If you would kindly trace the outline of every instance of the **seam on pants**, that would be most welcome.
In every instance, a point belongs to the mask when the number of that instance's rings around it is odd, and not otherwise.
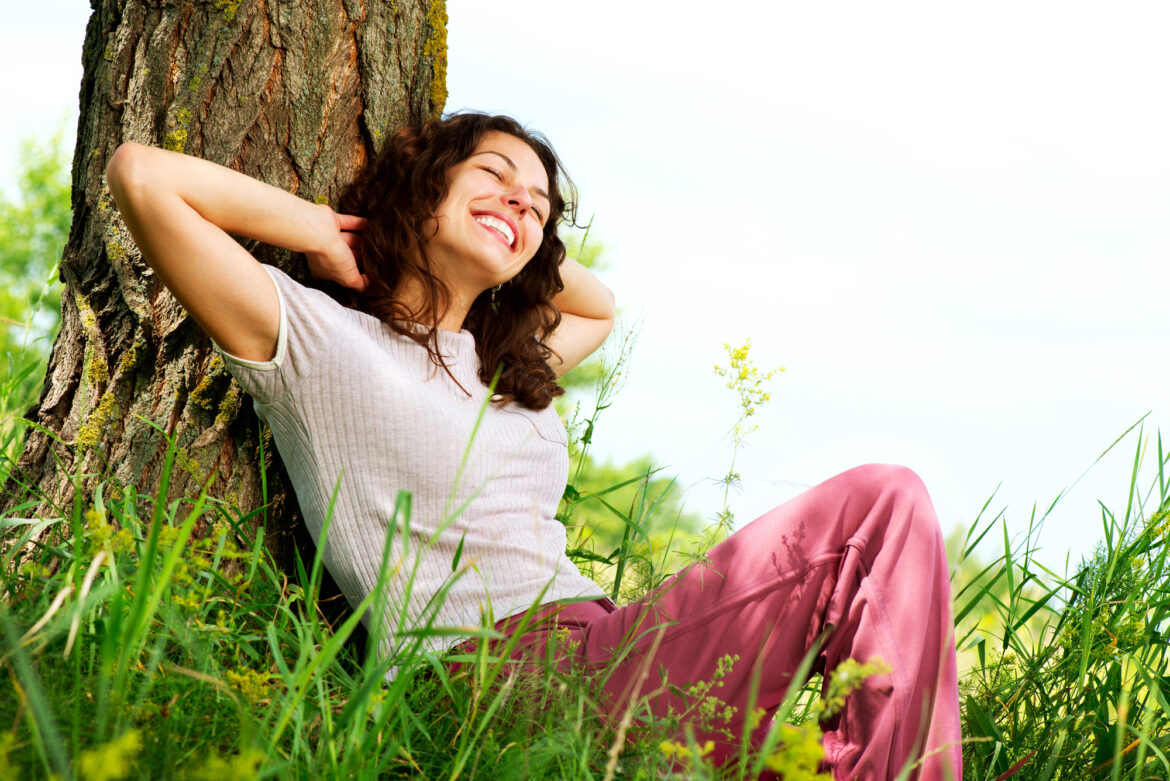
[[[737,608],[763,594],[797,580],[804,579],[812,570],[840,561],[844,554],[843,548],[841,552],[821,553],[814,556],[801,569],[782,576],[772,578],[747,586],[721,599],[682,619],[667,618],[668,634],[664,641],[668,639],[672,641],[706,625],[727,611]],[[644,639],[657,624],[639,631],[640,636],[634,645],[634,649],[641,652],[649,641]],[[647,610],[653,609],[654,605],[652,601],[644,606]]]

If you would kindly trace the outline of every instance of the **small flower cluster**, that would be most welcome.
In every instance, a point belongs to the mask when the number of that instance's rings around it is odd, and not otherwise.
[[[246,699],[250,704],[256,704],[270,695],[272,677],[271,673],[266,673],[246,668],[237,668],[233,670],[227,670],[225,676],[227,684]]]
[[[890,674],[891,669],[880,657],[872,657],[867,663],[861,663],[854,659],[848,658],[841,662],[832,673],[825,697],[813,705],[813,713],[821,720],[831,717],[841,710],[848,695],[862,686],[870,676]]]
[[[194,624],[196,628],[204,630],[213,634],[229,634],[232,628],[228,617],[223,609],[216,610],[216,618],[214,624],[209,624],[196,617]]]
[[[143,745],[140,730],[131,729],[119,737],[103,745],[81,752],[77,762],[77,776],[88,781],[115,781],[131,774]]]
[[[187,777],[192,781],[219,781],[223,779],[255,779],[265,755],[259,751],[251,749],[236,755],[224,758],[217,755],[212,755],[205,764],[191,771]]]
[[[740,347],[732,347],[728,342],[723,345],[728,354],[729,363],[726,367],[717,365],[713,368],[717,375],[727,379],[726,387],[735,392],[739,398],[741,417],[733,429],[737,446],[749,432],[756,430],[756,426],[746,426],[746,419],[755,415],[758,408],[770,400],[770,393],[764,390],[764,385],[778,372],[785,371],[782,366],[762,373],[750,357],[751,343],[750,337]]]
[[[715,747],[714,741],[708,740],[700,746],[691,747],[684,743],[670,740],[664,740],[659,745],[659,749],[665,757],[676,760],[687,761],[694,757],[702,758],[713,752]]]
[[[204,585],[192,588],[183,593],[176,593],[172,595],[172,601],[177,605],[187,610],[194,611],[202,607],[207,601],[211,593],[212,589],[210,585]]]
[[[765,758],[764,763],[768,769],[782,776],[787,781],[831,781],[831,774],[816,772],[824,755],[821,730],[814,725],[801,726],[781,725],[781,744]]]
[[[137,541],[131,531],[125,528],[117,528],[109,522],[106,511],[95,507],[85,511],[85,520],[91,552],[95,553],[100,550],[105,550],[110,553],[120,553],[132,551]]]
[[[726,677],[739,659],[739,655],[729,655],[725,654],[717,660],[714,675],[710,681],[699,681],[689,686],[682,692],[690,705],[681,717],[691,717],[700,729],[706,732],[722,731],[730,737],[726,730],[715,725],[718,721],[725,725],[730,724],[737,711],[736,707],[728,705],[710,693],[713,688],[722,688],[724,684],[722,679]]]

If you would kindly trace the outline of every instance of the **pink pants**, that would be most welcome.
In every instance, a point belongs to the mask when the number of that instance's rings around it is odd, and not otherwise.
[[[830,479],[750,523],[708,553],[708,562],[685,569],[645,599],[617,609],[609,600],[542,607],[515,655],[544,655],[556,629],[568,630],[568,641],[555,644],[575,655],[567,662],[602,669],[618,654],[625,654],[604,683],[613,723],[621,720],[642,672],[650,670],[639,695],[658,692],[648,703],[655,712],[683,711],[683,702],[661,686],[662,674],[679,687],[713,679],[718,658],[731,653],[740,659],[711,693],[738,709],[729,727],[733,735],[740,735],[754,677],[758,676],[756,705],[772,711],[779,706],[803,657],[823,631],[828,630],[814,669],[832,671],[843,659],[881,657],[893,672],[872,677],[848,698],[840,715],[824,725],[825,758],[836,779],[894,779],[905,764],[922,759],[911,779],[961,778],[960,723],[948,570],[938,522],[925,488],[915,473],[901,467],[869,464]],[[696,730],[698,744],[714,739],[716,764],[738,757],[738,743]],[[514,616],[497,624],[506,633],[519,619]],[[753,739],[761,742],[769,722],[766,718]]]

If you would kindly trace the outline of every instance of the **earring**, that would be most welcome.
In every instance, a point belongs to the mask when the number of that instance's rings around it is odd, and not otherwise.
[[[496,299],[496,296],[502,285],[496,285],[491,290],[490,306],[493,313],[498,313],[499,305]]]

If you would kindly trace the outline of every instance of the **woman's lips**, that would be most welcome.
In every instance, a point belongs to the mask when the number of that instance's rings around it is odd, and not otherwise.
[[[481,212],[473,215],[475,221],[490,231],[511,248],[515,247],[517,232],[515,225],[501,215],[490,213]]]

